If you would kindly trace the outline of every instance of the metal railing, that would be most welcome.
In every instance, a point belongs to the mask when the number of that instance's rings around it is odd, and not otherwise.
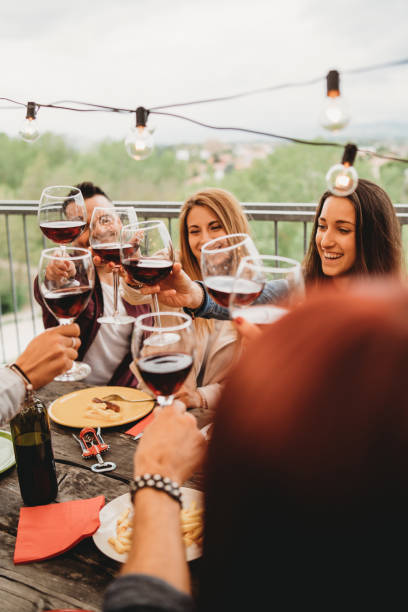
[[[42,329],[40,310],[33,297],[32,284],[38,262],[30,261],[29,234],[26,220],[37,215],[38,201],[18,201],[2,200],[0,204],[0,247],[6,254],[6,259],[0,259],[0,290],[7,282],[4,277],[8,275],[11,300],[11,314],[3,314],[2,302],[0,293],[0,361],[12,360],[24,348],[28,341]],[[308,229],[315,216],[316,203],[268,203],[248,202],[242,204],[250,221],[269,221],[273,229],[270,236],[275,254],[279,254],[279,231],[281,222],[297,223],[302,229],[303,252],[306,252],[308,241]],[[170,233],[174,239],[177,224],[173,221],[178,218],[182,202],[116,201],[115,205],[134,206],[139,219],[160,218],[166,220]],[[17,295],[18,284],[16,272],[18,267],[20,279],[26,278],[29,307],[24,314],[19,310]],[[16,217],[21,217],[21,241],[19,240],[17,249],[12,247],[10,221]],[[396,212],[402,228],[408,224],[408,204],[395,204]],[[20,252],[18,258],[16,250],[24,250],[24,262]],[[48,245],[43,235],[42,239],[43,249]]]

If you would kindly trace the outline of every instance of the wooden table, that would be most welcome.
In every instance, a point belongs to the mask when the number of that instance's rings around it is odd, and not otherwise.
[[[101,610],[104,591],[120,568],[120,564],[107,557],[96,548],[92,538],[87,538],[66,553],[48,560],[14,566],[13,559],[21,499],[16,469],[14,467],[0,475],[0,609],[9,612],[36,612],[61,608]],[[137,442],[124,433],[133,424],[105,429],[103,433],[104,441],[112,447],[103,457],[116,463],[116,470],[98,475],[90,470],[91,459],[87,461],[82,459],[79,446],[71,434],[80,431],[57,425],[51,421],[53,449],[56,461],[59,489],[57,502],[88,498],[103,494],[107,503],[128,490],[126,481],[132,477],[133,457]],[[59,383],[53,382],[36,393],[47,405],[56,398],[77,389],[86,388],[84,383]],[[190,562],[193,588],[196,584],[200,561]],[[210,421],[204,412],[192,411],[197,418],[200,428]],[[185,485],[202,489],[202,474],[198,474]]]

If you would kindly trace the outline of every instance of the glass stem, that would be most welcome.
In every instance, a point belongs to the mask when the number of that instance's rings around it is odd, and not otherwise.
[[[113,305],[114,309],[113,316],[114,318],[119,316],[118,305],[118,300],[119,278],[119,267],[115,266],[113,269],[113,294],[114,292],[113,298],[114,302]]]
[[[153,294],[152,296],[153,306],[153,311],[158,313],[158,318],[157,316],[158,323],[158,327],[161,328],[161,322],[159,306],[157,294]]]
[[[158,396],[157,397],[157,401],[160,407],[162,407],[167,406],[172,404],[174,400],[174,395],[165,396],[161,395],[160,395]]]

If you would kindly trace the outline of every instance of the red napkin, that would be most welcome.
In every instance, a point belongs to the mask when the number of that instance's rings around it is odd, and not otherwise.
[[[151,412],[151,413],[141,420],[134,426],[125,432],[127,434],[133,436],[135,436],[143,432],[147,425],[154,420],[154,412]]]
[[[105,502],[105,497],[101,495],[90,499],[78,500],[40,506],[20,508],[20,515],[14,557],[14,564],[46,559],[63,553],[71,548],[83,539],[92,535],[100,527],[99,512]]]

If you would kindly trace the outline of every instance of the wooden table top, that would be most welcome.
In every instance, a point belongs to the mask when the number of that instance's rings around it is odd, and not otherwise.
[[[104,591],[120,568],[120,564],[106,556],[95,546],[92,538],[87,538],[62,555],[43,561],[14,566],[13,559],[20,508],[23,504],[20,494],[16,468],[14,467],[0,475],[0,591],[1,609],[10,612],[30,612],[66,608],[92,610],[96,612],[101,610]],[[132,424],[102,430],[104,441],[110,445],[110,451],[102,456],[107,461],[114,461],[118,467],[114,471],[100,474],[91,471],[90,465],[96,461],[82,459],[79,446],[71,434],[80,431],[57,425],[51,421],[52,441],[59,485],[57,502],[88,498],[103,494],[107,503],[128,490],[127,480],[132,479],[133,455],[138,442],[124,433]],[[61,383],[53,382],[35,393],[47,405],[59,396],[87,386],[83,383]],[[209,415],[201,411],[191,411],[197,417],[199,428],[209,423]],[[197,474],[185,485],[198,489],[202,488],[202,474]],[[200,560],[189,563],[194,587],[197,579]]]

